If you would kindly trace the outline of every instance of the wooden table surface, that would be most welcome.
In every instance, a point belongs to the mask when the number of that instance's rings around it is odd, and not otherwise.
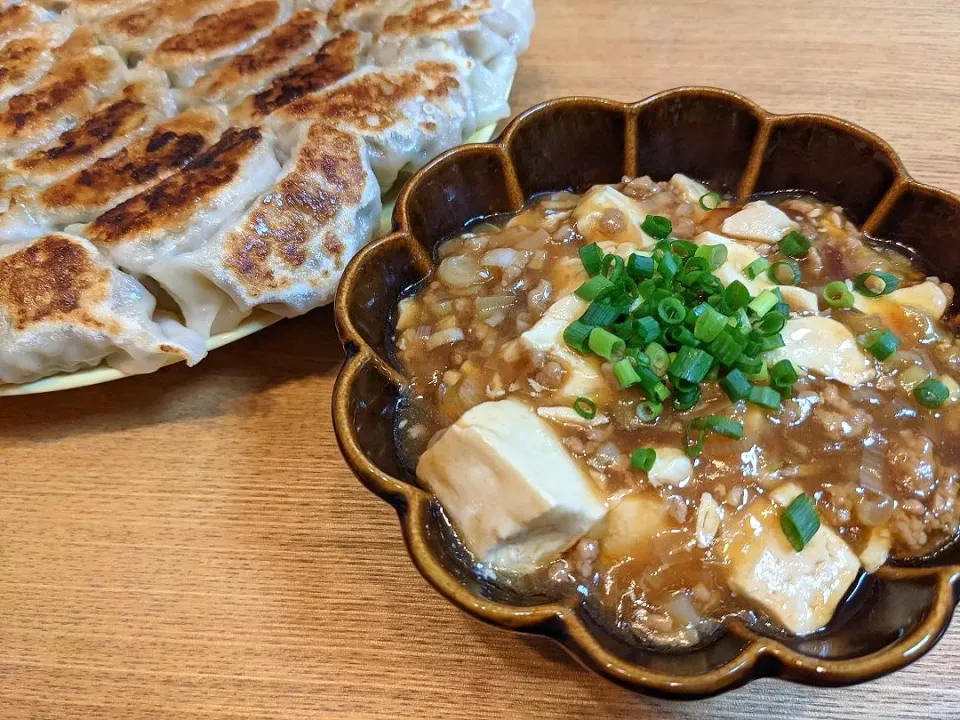
[[[607,718],[960,718],[960,690],[952,671],[960,668],[960,628],[927,656],[896,676],[850,689],[810,689],[767,679],[710,701],[674,703],[644,699],[590,675],[552,645],[487,628],[448,605],[427,586],[407,559],[393,511],[358,484],[342,462],[331,429],[331,389],[342,358],[329,309],[322,309],[215,352],[197,368],[175,367],[150,376],[59,394],[0,400],[0,718],[225,718],[298,717]],[[522,58],[512,100],[516,110],[553,96],[585,92],[629,101],[683,83],[711,84],[738,90],[772,111],[824,111],[861,123],[892,142],[917,178],[960,192],[960,10],[952,0],[537,0],[538,21],[530,52]]]

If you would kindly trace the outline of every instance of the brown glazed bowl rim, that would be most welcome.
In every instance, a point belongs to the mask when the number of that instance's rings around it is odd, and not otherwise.
[[[424,529],[431,510],[432,494],[378,469],[363,453],[352,419],[355,384],[360,373],[368,365],[399,389],[406,379],[367,343],[352,321],[348,309],[361,277],[360,269],[388,245],[402,245],[424,276],[435,264],[429,252],[411,235],[408,204],[418,187],[429,179],[435,168],[453,157],[479,152],[498,153],[509,176],[505,181],[512,196],[524,199],[510,154],[512,138],[532,119],[566,108],[585,106],[624,113],[628,125],[624,175],[636,176],[636,154],[630,144],[637,141],[630,129],[641,109],[654,103],[689,95],[726,101],[746,111],[758,121],[758,131],[736,194],[740,199],[749,197],[759,174],[763,151],[772,128],[800,121],[834,129],[858,137],[888,161],[894,175],[892,184],[861,226],[869,235],[906,189],[936,197],[960,208],[960,197],[913,180],[890,145],[871,132],[837,117],[819,114],[771,114],[737,93],[710,87],[687,86],[664,91],[632,104],[585,96],[572,96],[546,101],[516,116],[493,142],[458,146],[431,161],[409,180],[397,198],[393,232],[364,247],[346,268],[335,301],[335,319],[347,357],[334,387],[333,420],[338,441],[349,466],[365,487],[395,507],[410,556],[422,576],[450,602],[478,619],[504,629],[547,636],[559,642],[586,667],[630,689],[662,697],[693,698],[717,694],[763,676],[774,676],[814,686],[843,686],[873,679],[906,666],[930,650],[947,629],[956,604],[955,589],[960,578],[960,566],[920,567],[887,564],[874,574],[878,579],[904,581],[924,579],[934,585],[934,598],[926,616],[915,628],[878,652],[847,659],[821,659],[797,652],[775,638],[759,634],[735,618],[726,628],[746,643],[735,659],[700,675],[682,675],[645,668],[615,654],[602,645],[579,616],[572,601],[521,607],[491,601],[471,592],[432,553]]]

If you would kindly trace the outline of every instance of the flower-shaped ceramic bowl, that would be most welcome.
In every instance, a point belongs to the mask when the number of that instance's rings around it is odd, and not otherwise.
[[[410,554],[421,574],[451,602],[481,620],[503,628],[544,635],[559,641],[586,666],[621,684],[651,694],[685,697],[712,695],[762,676],[777,676],[814,685],[843,685],[864,681],[905,666],[930,649],[947,629],[957,600],[960,548],[955,543],[923,560],[889,564],[862,581],[828,628],[812,636],[791,637],[730,620],[708,643],[682,652],[664,652],[631,644],[598,623],[588,606],[573,598],[520,597],[479,578],[456,549],[435,498],[418,486],[409,461],[399,455],[394,437],[395,411],[406,381],[391,349],[394,309],[404,290],[433,271],[436,245],[478,218],[517,210],[536,193],[618,182],[624,176],[649,175],[660,181],[679,171],[741,198],[777,191],[805,191],[842,206],[870,235],[912,247],[941,278],[956,284],[960,278],[960,199],[912,180],[891,148],[878,137],[845,121],[821,115],[772,115],[739,95],[716,89],[682,87],[630,105],[579,96],[542,103],[513,120],[497,142],[462,146],[437,158],[408,182],[397,201],[393,232],[363,249],[345,271],[336,301],[336,316],[347,359],[335,389],[334,425],[346,459],[363,484],[396,508]]]

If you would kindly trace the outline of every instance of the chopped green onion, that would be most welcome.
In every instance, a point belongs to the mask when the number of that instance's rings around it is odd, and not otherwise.
[[[669,356],[665,348],[657,342],[651,342],[644,350],[645,354],[650,358],[650,367],[657,375],[662,377],[666,372],[670,364]]]
[[[636,408],[636,415],[641,422],[652,422],[662,414],[663,410],[663,404],[653,401],[645,401],[638,404]]]
[[[747,376],[755,376],[763,371],[764,363],[761,359],[745,355],[736,362],[736,368],[740,370]]]
[[[595,402],[588,398],[579,395],[573,403],[573,409],[582,417],[588,420],[592,420],[596,416],[597,410],[597,406]]]
[[[854,279],[854,289],[861,295],[872,298],[891,293],[896,290],[899,284],[898,278],[894,275],[890,273],[879,271],[874,272],[866,272],[859,275]]]
[[[946,385],[939,380],[932,378],[928,378],[915,388],[913,392],[914,396],[921,405],[929,409],[935,409],[941,406],[950,396],[950,392]]]
[[[636,384],[640,383],[641,378],[633,364],[629,358],[625,358],[613,363],[612,369],[617,380],[624,389],[629,388]]]
[[[676,255],[670,251],[665,251],[661,256],[658,262],[658,269],[661,275],[668,281],[672,281],[679,271],[681,266],[680,262]]]
[[[676,411],[681,412],[685,412],[693,408],[700,401],[701,395],[699,386],[694,386],[693,388],[682,392],[678,391],[675,394],[673,406]]]
[[[589,301],[593,300],[602,294],[614,287],[614,283],[606,277],[602,275],[597,275],[590,278],[586,281],[575,291],[578,296],[585,300]]]
[[[767,409],[777,409],[780,407],[782,398],[779,392],[769,387],[759,386],[754,386],[750,391],[747,399],[751,402]]]
[[[825,301],[830,307],[837,308],[849,308],[854,306],[855,299],[852,293],[843,281],[832,281],[826,285],[823,290],[822,295]]]
[[[786,323],[786,318],[779,313],[769,312],[763,316],[756,325],[756,330],[763,336],[773,335],[780,332],[784,327]]]
[[[741,356],[743,352],[744,341],[740,335],[728,328],[722,331],[708,346],[709,350],[720,363],[727,367],[732,367]]]
[[[748,279],[754,280],[769,269],[770,264],[765,258],[757,258],[757,259],[748,264],[744,269],[744,273]]]
[[[800,493],[787,507],[781,515],[780,522],[782,531],[795,551],[800,552],[814,536],[820,528],[820,522],[813,500],[805,493]]]
[[[750,293],[747,287],[739,280],[735,280],[727,286],[723,294],[723,302],[730,311],[734,312],[746,306],[750,301]]]
[[[888,329],[874,329],[862,335],[858,338],[862,346],[872,355],[878,360],[883,361],[887,359],[895,353],[900,344],[900,339]]]
[[[708,265],[708,269],[713,270],[717,269],[724,264],[728,255],[728,248],[724,245],[708,245],[706,246],[700,246],[696,251],[695,256],[704,259]]]
[[[667,238],[672,231],[672,223],[668,218],[655,215],[648,215],[642,223],[641,228],[646,234],[656,239],[661,240]]]
[[[591,351],[607,360],[614,362],[623,358],[626,349],[624,340],[601,327],[595,327],[591,332],[588,341],[588,346]]]
[[[568,346],[581,353],[586,353],[588,340],[594,327],[585,324],[578,320],[574,322],[565,329],[563,335],[564,340]]]
[[[685,433],[685,445],[688,456],[695,457],[701,454],[704,442],[708,433],[712,431],[718,434],[738,440],[742,438],[743,424],[724,416],[713,415],[709,416],[696,418],[688,424]],[[693,431],[700,432],[695,443],[691,444]]]
[[[633,347],[635,348],[629,348],[626,352],[626,356],[635,362],[633,363],[638,366],[642,365],[643,366],[649,367],[650,363],[649,357],[644,354],[639,348]]]
[[[677,239],[672,241],[670,248],[673,253],[681,257],[688,259],[694,257],[699,247],[694,243],[687,240]]]
[[[700,341],[697,340],[695,336],[688,328],[680,326],[673,326],[666,329],[665,335],[666,339],[678,345],[696,347],[700,345]]]
[[[652,448],[636,448],[631,454],[631,464],[634,469],[641,470],[648,473],[652,468],[656,460],[656,451]]]
[[[723,330],[727,324],[727,317],[719,312],[709,305],[703,304],[698,308],[705,308],[703,312],[697,317],[694,327],[694,334],[696,338],[702,342],[712,342]]]
[[[721,388],[725,392],[732,402],[737,402],[748,397],[752,384],[748,381],[743,372],[739,369],[733,369],[723,378],[719,382]]]
[[[760,343],[759,352],[762,353],[769,352],[775,349],[785,346],[785,342],[780,332],[775,334],[763,337]]]
[[[767,364],[761,360],[759,370],[752,373],[743,369],[747,377],[751,382],[758,383],[765,383],[769,381],[769,372]]]
[[[608,254],[603,259],[601,267],[601,275],[607,277],[611,282],[616,283],[620,278],[624,271],[625,265],[623,258],[614,254]]]
[[[705,378],[713,363],[714,358],[710,354],[699,349],[687,346],[682,346],[667,373],[673,378],[692,383],[699,383]]]
[[[771,383],[779,389],[783,387],[791,386],[797,382],[799,378],[796,370],[791,361],[787,359],[783,359],[773,365],[770,369],[770,373]]]
[[[726,416],[712,415],[705,418],[707,426],[710,430],[717,434],[737,440],[742,439],[743,429],[743,424]]]
[[[592,243],[579,249],[579,253],[581,261],[589,276],[599,275],[604,257],[603,252],[597,243]]]
[[[808,238],[798,231],[792,231],[779,241],[778,248],[781,253],[792,258],[801,258],[807,255],[810,247],[810,242]]]
[[[640,317],[635,320],[633,324],[633,339],[638,342],[641,347],[652,341],[660,335],[661,328],[657,320],[651,317]]]
[[[644,367],[637,367],[636,372],[639,377],[639,383],[650,400],[663,403],[670,395],[670,391],[667,387],[651,369]]]
[[[769,312],[780,301],[776,294],[770,290],[764,290],[747,305],[748,309],[756,316],[761,318]]]
[[[772,264],[768,270],[768,276],[771,281],[779,285],[783,285],[794,286],[799,285],[802,277],[800,269],[798,265],[791,261],[779,261]]]
[[[584,314],[580,319],[581,322],[592,327],[612,325],[620,314],[620,310],[604,300],[594,300],[587,309]]]
[[[655,264],[653,258],[642,255],[633,252],[629,257],[626,264],[626,272],[628,276],[637,280],[649,278],[653,276],[655,268]]]
[[[709,192],[699,197],[699,204],[702,209],[707,210],[713,210],[720,206],[722,202],[722,199],[719,193],[713,192]]]
[[[684,305],[677,297],[669,297],[664,299],[658,304],[657,313],[663,323],[667,325],[678,325],[683,322],[686,312]]]
[[[722,282],[715,275],[709,274],[705,274],[700,278],[699,282],[701,290],[708,295],[716,295],[722,292],[723,288]]]

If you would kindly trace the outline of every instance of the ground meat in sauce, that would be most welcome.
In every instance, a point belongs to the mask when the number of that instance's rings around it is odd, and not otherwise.
[[[918,362],[937,374],[960,370],[960,350],[948,326],[904,313],[896,328],[902,345],[873,381],[855,389],[808,374],[776,412],[729,400],[715,385],[705,388],[700,404],[688,412],[667,411],[652,424],[638,421],[636,409],[643,396],[622,391],[607,362],[598,368],[612,399],[598,405],[606,423],[592,426],[557,425],[563,446],[587,467],[595,484],[611,497],[636,492],[663,504],[666,529],[656,535],[651,558],[606,566],[597,548],[602,526],[529,582],[568,588],[580,583],[621,622],[643,637],[695,642],[697,633],[665,609],[682,597],[707,619],[742,610],[745,603],[729,589],[712,541],[698,544],[696,532],[703,529],[705,493],[718,514],[734,512],[787,481],[797,484],[815,500],[819,515],[857,554],[864,549],[875,528],[861,517],[884,523],[891,535],[894,554],[910,556],[926,552],[955,535],[960,517],[957,507],[960,425],[960,405],[952,402],[933,412],[919,407],[902,385],[904,372]],[[535,408],[559,405],[554,396],[570,377],[563,365],[547,354],[525,351],[517,340],[557,300],[574,289],[579,248],[586,243],[574,215],[582,196],[565,192],[540,196],[513,218],[480,224],[439,246],[440,268],[400,304],[395,342],[396,352],[413,379],[398,438],[405,453],[415,460],[431,439],[476,404],[508,396],[519,397]],[[840,208],[805,196],[774,201],[813,242],[809,253],[800,263],[804,287],[818,295],[827,282],[878,269],[896,273],[906,287],[925,278],[903,255],[867,241]],[[642,471],[631,469],[629,451],[642,445],[682,447],[685,427],[693,416],[723,413],[744,423],[742,440],[712,439],[694,464],[694,479],[681,486],[654,486]],[[615,188],[673,222],[673,237],[688,238],[717,229],[736,209],[727,204],[710,212],[668,184],[643,177],[625,180]],[[599,214],[595,230],[612,244],[623,241],[630,218],[614,207]],[[885,448],[878,487],[863,488],[861,467],[866,439]],[[821,302],[820,310],[858,334],[883,325],[884,319],[851,310],[832,311]],[[757,253],[778,260],[776,245],[757,245]]]

